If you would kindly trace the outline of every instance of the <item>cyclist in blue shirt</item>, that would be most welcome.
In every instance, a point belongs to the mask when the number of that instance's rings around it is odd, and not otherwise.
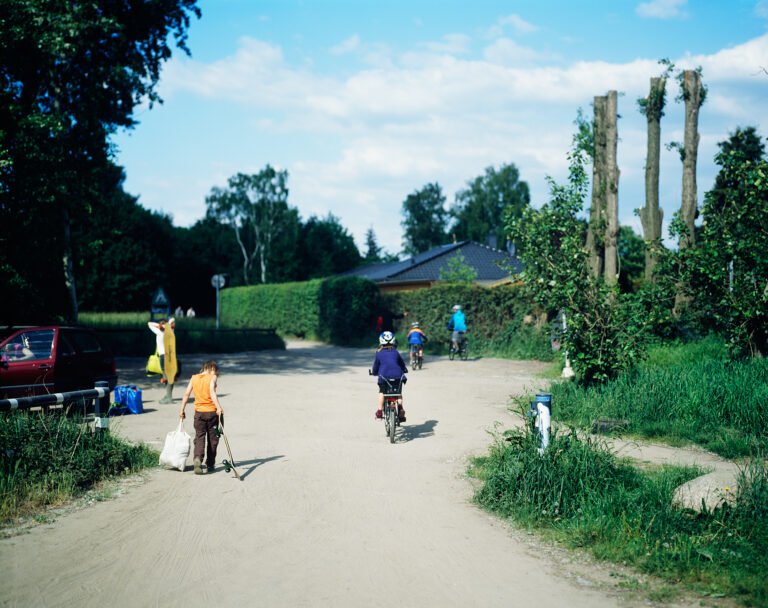
[[[462,310],[460,305],[454,305],[452,309],[453,313],[448,325],[449,328],[452,332],[452,341],[454,350],[459,351],[459,342],[463,337],[467,329],[466,318]]]

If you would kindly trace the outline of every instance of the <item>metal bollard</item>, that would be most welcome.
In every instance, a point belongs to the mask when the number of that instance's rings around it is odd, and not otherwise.
[[[532,424],[534,432],[538,435],[540,444],[539,453],[542,454],[549,444],[551,425],[551,407],[552,395],[547,393],[536,394],[535,400],[531,402],[531,410],[530,415],[533,419]]]
[[[108,432],[109,423],[108,412],[110,404],[110,391],[108,381],[95,381],[95,389],[103,389],[104,394],[95,400],[95,408],[94,412],[95,420],[95,429],[102,432]]]

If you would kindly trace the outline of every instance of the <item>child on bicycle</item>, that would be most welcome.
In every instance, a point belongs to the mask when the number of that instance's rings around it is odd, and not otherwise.
[[[411,363],[413,366],[415,357],[414,354],[417,356],[423,357],[423,348],[428,340],[426,333],[420,328],[420,325],[417,321],[411,324],[407,337],[411,354]]]
[[[385,331],[379,337],[379,345],[370,373],[377,376],[379,388],[378,407],[375,413],[375,419],[382,419],[383,415],[384,396],[387,386],[383,379],[402,379],[401,387],[406,381],[405,373],[409,372],[400,354],[396,348],[396,340],[393,332]],[[406,422],[405,411],[403,407],[402,393],[398,401],[398,416],[400,422]]]

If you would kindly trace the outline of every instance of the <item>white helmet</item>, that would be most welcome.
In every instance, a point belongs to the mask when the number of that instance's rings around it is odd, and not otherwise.
[[[454,305],[452,309],[453,311],[457,311],[461,310],[461,306],[459,305]]]
[[[393,333],[389,331],[384,331],[386,332],[381,333],[379,337],[379,341],[380,345],[393,345],[397,342]]]

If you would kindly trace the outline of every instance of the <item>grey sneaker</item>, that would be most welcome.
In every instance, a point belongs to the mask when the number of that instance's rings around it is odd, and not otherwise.
[[[194,470],[194,474],[199,475],[204,474],[201,463],[201,459],[197,458],[195,458],[193,462]]]

